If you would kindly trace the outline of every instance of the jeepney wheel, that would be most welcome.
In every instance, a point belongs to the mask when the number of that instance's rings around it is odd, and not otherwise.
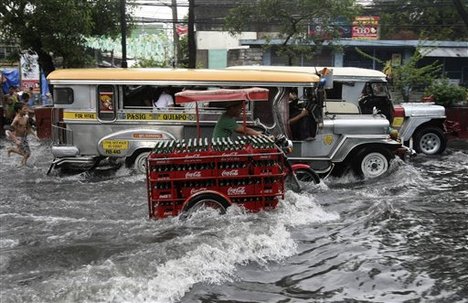
[[[352,163],[351,167],[354,173],[357,177],[362,178],[370,179],[378,177],[384,174],[388,171],[389,167],[390,161],[393,157],[392,153],[388,150],[384,148],[363,148],[357,155]]]
[[[305,183],[309,183],[313,182],[313,184],[319,184],[320,182],[320,178],[318,174],[310,168],[300,168],[294,171],[296,175],[298,180]]]
[[[443,132],[440,128],[434,127],[424,127],[416,132],[414,136],[413,135],[414,141],[414,148],[417,153],[423,153],[429,155],[433,155],[442,153],[445,150],[447,142],[446,138]]]
[[[206,194],[201,194],[195,197],[188,202],[181,215],[181,218],[184,219],[190,217],[194,213],[199,210],[205,208],[211,208],[217,210],[221,214],[225,214],[228,206],[229,208],[229,203],[222,197],[218,195],[211,193],[204,193]]]
[[[150,153],[150,151],[142,151],[135,156],[128,159],[127,164],[128,167],[132,167],[137,173],[142,174],[146,174],[146,160]]]

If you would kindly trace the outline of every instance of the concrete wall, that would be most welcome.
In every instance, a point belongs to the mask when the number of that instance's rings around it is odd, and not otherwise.
[[[257,32],[245,32],[239,35],[235,36],[231,36],[228,32],[216,31],[196,31],[196,42],[198,50],[209,49],[224,49],[237,48],[240,46],[239,39],[257,39]]]
[[[228,51],[227,57],[227,66],[246,65],[257,65],[255,64],[261,65],[263,60],[263,50],[260,48],[245,48],[241,49],[232,49]]]

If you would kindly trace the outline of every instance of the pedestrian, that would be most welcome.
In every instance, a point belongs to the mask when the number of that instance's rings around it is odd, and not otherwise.
[[[18,102],[13,101],[16,100],[9,94],[7,94],[3,96],[3,100],[2,102],[4,119],[3,124],[7,129],[12,122],[15,116],[14,104]]]
[[[7,131],[7,136],[15,145],[15,147],[11,147],[7,149],[8,157],[10,157],[11,153],[15,153],[22,156],[21,165],[22,166],[26,165],[26,163],[31,153],[27,137],[29,133],[35,135],[29,123],[28,108],[26,104],[18,102],[19,103],[15,103],[14,107],[16,115],[13,120],[10,126],[10,130]]]

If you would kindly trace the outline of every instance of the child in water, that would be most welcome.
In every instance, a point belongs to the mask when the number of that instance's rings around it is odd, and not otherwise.
[[[28,109],[27,105],[21,102],[16,102],[14,108],[16,114],[10,126],[10,130],[7,132],[7,136],[10,140],[14,142],[15,147],[11,147],[7,149],[8,155],[9,157],[13,153],[20,154],[23,158],[21,162],[21,166],[26,165],[27,160],[30,156],[31,153],[27,137],[28,134],[32,134],[36,136],[32,130],[31,126],[29,123]]]

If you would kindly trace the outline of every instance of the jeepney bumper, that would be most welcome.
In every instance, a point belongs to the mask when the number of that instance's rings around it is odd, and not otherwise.
[[[79,156],[79,149],[74,146],[53,146],[51,149],[54,159],[51,164],[47,173],[48,175],[52,169],[66,165],[71,167],[76,168],[86,169],[94,166],[98,161],[101,157],[97,156]]]
[[[75,146],[70,146],[66,145],[68,146],[52,146],[51,151],[54,158],[75,157],[79,155],[79,149]]]

